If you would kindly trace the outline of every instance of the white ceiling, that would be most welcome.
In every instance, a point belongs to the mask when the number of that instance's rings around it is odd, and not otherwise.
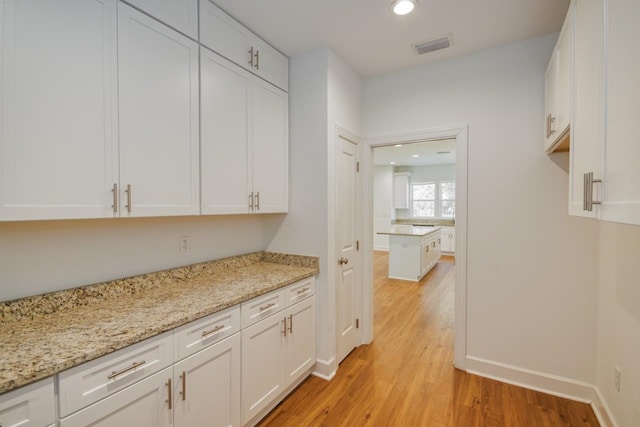
[[[450,164],[455,163],[455,139],[447,139],[427,142],[403,144],[399,147],[393,146],[378,147],[374,148],[374,165],[379,166],[390,166],[392,161],[396,163],[392,166],[418,166],[427,165]],[[418,158],[413,156],[418,154]]]
[[[330,47],[362,77],[371,76],[460,55],[560,31],[570,0],[420,0],[417,8],[407,16],[396,16],[390,11],[391,0],[212,0],[219,6],[285,54],[291,56],[320,47]],[[450,48],[417,57],[412,48],[413,44],[446,35],[452,34],[453,43]]]

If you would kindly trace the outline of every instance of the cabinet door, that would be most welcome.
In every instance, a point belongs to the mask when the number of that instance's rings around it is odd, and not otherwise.
[[[201,214],[224,214],[247,213],[249,209],[248,171],[247,166],[248,132],[248,94],[252,76],[246,71],[205,48],[201,48],[201,193]]]
[[[288,59],[274,48],[255,36],[252,45],[254,50],[253,71],[261,77],[269,82],[286,91],[288,90]]]
[[[116,0],[35,0],[29,1],[5,0],[0,6],[0,220],[79,218],[109,217],[113,215],[111,188],[117,181],[117,79]]]
[[[271,403],[283,390],[282,366],[284,322],[285,317],[281,315],[275,315],[242,331],[242,400],[243,424],[245,424]]]
[[[135,216],[189,215],[199,214],[199,131],[198,48],[196,43],[158,22],[124,4],[119,4],[118,56],[120,115],[120,178],[122,202],[121,209],[124,215]],[[125,194],[128,185],[131,189],[130,193]]]
[[[253,59],[252,51],[250,53],[251,41],[254,36],[249,30],[219,8],[209,0],[200,0],[200,42],[217,53],[246,69],[252,69]]]
[[[259,79],[255,79],[252,94],[252,123],[251,152],[252,190],[254,194],[254,212],[259,213],[288,212],[288,97],[287,93]]]
[[[241,426],[240,393],[240,334],[238,333],[181,361],[174,366],[174,422],[176,427],[218,427]]]
[[[55,398],[53,381],[53,377],[25,386],[13,391],[0,395],[0,426],[5,427],[41,427],[55,422]]]
[[[60,420],[60,427],[70,427],[101,426],[107,427],[116,426],[146,426],[163,427],[172,425],[173,413],[171,407],[173,403],[170,393],[171,387],[172,368],[167,368],[88,407]]]
[[[558,138],[565,134],[568,128],[570,123],[572,68],[573,59],[574,19],[573,20],[574,12],[572,5],[568,11],[565,21],[564,29],[560,36],[558,43],[557,56],[557,65],[558,69],[557,76],[557,89],[556,106],[555,137]]]
[[[581,0],[575,3],[575,71],[574,75],[575,97],[570,156],[569,214],[572,215],[596,218],[599,210],[596,204],[591,212],[583,210],[584,194],[584,175],[592,171],[596,179],[602,179],[602,154],[605,135],[604,130],[605,117],[604,112],[604,7],[603,0]],[[595,200],[601,200],[600,183],[593,186]]]
[[[198,39],[198,0],[127,0],[127,2],[139,8],[159,20],[194,39]]]
[[[637,81],[640,70],[640,52],[636,42],[640,39],[640,3],[636,0],[608,0],[608,39],[607,43],[608,61],[607,77],[606,138],[604,181],[605,192],[602,216],[603,220],[632,224],[640,224],[640,169],[637,164],[640,157],[640,144],[638,140],[636,125],[640,111],[640,87]]]
[[[292,306],[286,312],[287,333],[285,338],[284,353],[284,371],[283,388],[286,388],[297,380],[309,369],[315,364],[316,357],[315,346],[315,296],[311,297]]]
[[[557,51],[555,48],[551,56],[545,75],[545,143],[544,145],[545,151],[553,144],[556,134],[554,127],[554,123],[556,111],[558,88],[558,76],[557,55]]]
[[[394,188],[393,197],[394,203],[393,207],[396,209],[408,209],[410,200],[409,187],[410,189],[409,177],[409,173],[394,173]]]

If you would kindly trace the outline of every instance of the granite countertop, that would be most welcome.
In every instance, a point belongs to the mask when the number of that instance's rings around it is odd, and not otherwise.
[[[412,219],[397,219],[391,222],[394,225],[405,225],[428,226],[444,226],[455,227],[455,219],[418,219],[414,218]]]
[[[12,301],[0,302],[0,394],[49,376],[208,315],[305,278],[318,274],[318,258],[263,252],[250,254],[153,273]]]
[[[428,226],[399,225],[392,225],[389,231],[383,232],[378,232],[377,234],[397,235],[408,236],[414,236],[421,237],[441,229],[440,227]]]

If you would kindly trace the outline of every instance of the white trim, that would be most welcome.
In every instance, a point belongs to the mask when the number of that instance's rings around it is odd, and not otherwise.
[[[377,245],[379,246],[374,246],[374,250],[377,251],[383,251],[388,252],[389,250],[389,246],[383,246]]]
[[[316,359],[315,369],[311,373],[312,375],[328,381],[332,379],[336,374],[337,368],[335,356],[329,360]]]
[[[363,159],[366,187],[365,201],[363,205],[367,206],[363,213],[363,221],[369,233],[365,233],[364,248],[364,293],[371,292],[365,296],[365,301],[371,300],[369,309],[373,310],[373,246],[371,234],[373,229],[373,191],[372,187],[373,177],[373,148],[401,143],[423,142],[444,139],[456,139],[456,243],[455,254],[456,258],[455,271],[456,276],[455,283],[454,363],[455,368],[465,370],[466,364],[466,340],[467,296],[467,190],[468,168],[468,125],[459,125],[432,129],[369,137],[365,139],[369,149],[365,151]],[[367,313],[365,305],[365,313],[372,315],[369,324],[373,325],[372,313]],[[373,338],[373,332],[369,337]]]

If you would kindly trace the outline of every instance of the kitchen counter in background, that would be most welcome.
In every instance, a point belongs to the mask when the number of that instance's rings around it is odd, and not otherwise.
[[[429,226],[399,225],[391,225],[390,231],[377,233],[389,235],[389,278],[415,281],[419,281],[435,266],[440,258],[441,244],[440,227]]]
[[[389,231],[382,232],[378,232],[378,234],[396,235],[409,236],[416,236],[421,237],[439,230],[441,229],[439,227],[429,226],[400,225],[392,225]]]
[[[394,225],[404,225],[437,226],[444,226],[455,227],[455,219],[397,219],[391,222]]]
[[[305,278],[318,274],[319,270],[318,258],[265,252],[258,252],[239,256],[67,290],[0,303],[0,393],[4,393],[117,350]]]

